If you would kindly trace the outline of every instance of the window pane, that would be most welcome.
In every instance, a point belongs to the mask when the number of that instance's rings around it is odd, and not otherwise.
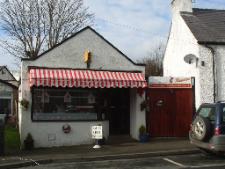
[[[223,107],[223,112],[222,116],[223,114],[223,119],[222,119],[224,123],[225,121],[225,107]]]
[[[88,120],[97,120],[96,99],[96,90],[90,89],[34,89],[33,96],[33,120]]]
[[[207,118],[211,121],[215,121],[215,107],[202,107],[199,112],[199,115],[203,117]]]
[[[0,114],[11,114],[11,100],[9,99],[0,99]]]

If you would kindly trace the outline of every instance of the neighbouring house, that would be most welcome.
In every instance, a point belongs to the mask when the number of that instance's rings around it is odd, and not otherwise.
[[[22,59],[21,74],[21,90],[19,94],[19,98],[25,105],[19,105],[19,124],[21,139],[22,143],[29,132],[31,133],[36,147],[66,146],[93,143],[91,132],[91,126],[102,125],[104,136],[107,140],[109,136],[116,135],[130,135],[133,139],[138,139],[139,133],[139,126],[146,125],[145,110],[140,108],[145,99],[144,89],[147,85],[144,74],[145,70],[145,65],[135,63],[109,42],[103,37],[90,27],[86,27],[54,47],[35,58],[27,59]]]
[[[215,102],[219,100],[225,100],[225,56],[224,58],[225,50],[225,29],[224,25],[225,21],[225,10],[209,9],[200,9],[192,7],[192,0],[174,0],[171,2],[172,10],[172,23],[164,59],[164,76],[170,76],[195,77],[195,92],[196,108],[202,103],[209,102]]]
[[[7,117],[5,118],[13,117],[17,118],[18,108],[18,82],[6,66],[0,66],[0,113],[2,117]]]

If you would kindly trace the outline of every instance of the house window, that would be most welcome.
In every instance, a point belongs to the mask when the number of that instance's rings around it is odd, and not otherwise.
[[[4,114],[8,115],[11,114],[11,99],[7,99],[3,98],[5,99],[0,98],[0,114]]]
[[[99,104],[97,103],[99,99],[97,99],[97,93],[96,89],[72,89],[64,88],[66,89],[50,88],[33,88],[32,97],[33,97],[32,106],[32,119],[35,121],[88,121],[101,120],[101,112],[98,107]]]

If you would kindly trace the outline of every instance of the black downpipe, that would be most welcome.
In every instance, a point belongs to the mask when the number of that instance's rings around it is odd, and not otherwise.
[[[192,110],[193,108],[193,112],[192,117],[194,117],[196,112],[196,105],[195,92],[195,86],[196,88],[195,83],[195,77],[191,77],[192,88],[193,98],[193,105],[192,103],[193,107]]]

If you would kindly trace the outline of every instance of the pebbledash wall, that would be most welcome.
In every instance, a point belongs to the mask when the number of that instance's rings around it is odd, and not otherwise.
[[[217,101],[221,100],[224,101],[225,99],[225,59],[224,55],[225,51],[225,46],[223,45],[215,45],[210,47],[214,48],[213,49],[215,53],[215,58],[216,80],[215,89],[216,87],[216,99]]]
[[[201,103],[208,102],[214,102],[214,88],[213,67],[212,63],[213,55],[211,51],[208,47],[199,44],[181,16],[180,13],[181,11],[192,12],[192,0],[174,0],[174,2],[172,5],[172,21],[170,33],[167,45],[163,63],[164,71],[164,76],[183,77],[195,77],[195,102],[197,109]],[[198,59],[198,61],[192,64],[189,64],[184,61],[184,57],[190,54],[195,55]],[[218,55],[222,53],[221,49],[216,52],[216,57],[223,59]],[[202,60],[206,65],[201,65]],[[219,72],[218,71],[218,76],[221,76]],[[219,85],[221,89],[222,89],[222,85]],[[219,64],[217,68],[219,69]],[[222,49],[225,47],[221,47]]]
[[[83,61],[83,57],[84,51],[88,49],[92,54],[91,69],[126,71],[140,71],[144,73],[146,67],[135,64],[127,58],[120,52],[110,45],[91,28],[87,27],[74,36],[42,56],[34,60],[23,60],[21,68],[21,80],[20,99],[26,99],[30,101],[28,110],[25,110],[19,105],[19,124],[21,139],[22,143],[28,133],[31,133],[35,141],[35,147],[69,146],[71,145],[88,144],[93,143],[93,139],[91,137],[91,126],[101,124],[103,125],[103,132],[106,139],[109,135],[109,121],[77,122],[33,122],[31,119],[31,109],[32,99],[29,81],[29,74],[28,67],[31,66],[57,68],[61,68],[86,69],[86,65]],[[130,134],[133,138],[138,139],[138,130],[141,124],[145,125],[145,111],[140,111],[140,104],[145,98],[145,93],[142,97],[138,95],[136,89],[130,89]],[[62,128],[63,124],[69,124],[71,127],[71,133],[67,134],[63,133]]]

